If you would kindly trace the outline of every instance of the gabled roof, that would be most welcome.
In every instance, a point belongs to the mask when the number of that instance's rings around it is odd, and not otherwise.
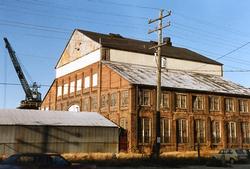
[[[0,109],[0,125],[36,125],[40,126],[44,125],[51,126],[84,126],[88,127],[92,126],[109,127],[118,127],[115,124],[96,112],[80,112],[58,111],[49,111],[35,110],[13,109]]]
[[[154,55],[155,51],[154,49],[148,49],[151,47],[157,45],[153,42],[150,42],[137,40],[128,38],[125,38],[119,35],[115,34],[109,34],[109,35],[77,29],[79,31],[85,35],[98,43],[102,42],[101,43],[102,47],[107,47],[113,49],[123,50],[128,51],[142,53],[147,54]],[[162,49],[162,56],[171,57],[169,58],[183,59],[193,61],[201,62],[205,63],[218,65],[222,65],[222,64],[214,60],[208,58],[202,55],[188,49],[178,47],[170,46],[163,46]]]
[[[205,74],[191,72],[168,70],[162,70],[162,87],[177,89],[182,89],[186,90],[199,91],[217,93],[222,93],[231,95],[235,95],[250,96],[250,89],[244,87],[240,85],[224,79],[220,76],[215,75]],[[156,79],[157,75],[155,67],[151,67],[139,65],[123,63],[103,61],[103,64],[107,66],[115,72],[122,76],[123,78],[127,80],[132,84],[156,86]]]

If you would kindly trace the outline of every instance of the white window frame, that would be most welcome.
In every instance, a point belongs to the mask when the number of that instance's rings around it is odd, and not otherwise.
[[[74,93],[75,91],[75,81],[71,81],[70,84],[70,93]]]
[[[94,87],[98,85],[98,74],[96,73],[95,72],[92,76],[92,86]]]
[[[68,93],[69,84],[67,83],[66,82],[63,86],[63,95],[67,95]]]
[[[249,100],[244,99],[240,99],[239,102],[239,111],[242,113],[247,113],[249,109],[248,106],[249,108],[248,101]]]
[[[161,143],[164,143],[162,144],[166,143],[170,143],[171,141],[171,119],[167,118],[161,118],[161,126],[162,124],[161,129],[161,134],[162,138],[161,139]],[[165,138],[165,129],[166,129],[165,125],[165,121],[167,121],[168,128],[167,135],[168,139],[169,137],[169,141],[166,141]]]
[[[78,79],[77,81],[76,90],[79,91],[82,89],[82,79]]]
[[[191,96],[194,98],[193,103],[193,110],[203,110],[204,108],[204,97],[199,95],[193,95],[195,96]]]
[[[225,98],[225,111],[228,112],[234,112],[235,108],[235,103],[233,98]]]
[[[84,79],[84,88],[86,89],[90,87],[90,76],[86,76]]]
[[[62,96],[62,86],[58,86],[57,89],[57,97]]]
[[[176,96],[176,108],[182,109],[186,109],[187,107],[187,95],[185,94],[181,94],[177,93]],[[184,107],[183,105],[184,103]]]
[[[219,96],[209,96],[209,111],[219,111],[220,109],[220,100]],[[216,99],[218,102],[218,107],[215,106]]]

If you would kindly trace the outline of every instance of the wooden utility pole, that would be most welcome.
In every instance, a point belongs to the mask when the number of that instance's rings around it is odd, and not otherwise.
[[[157,21],[158,21],[158,28],[157,26],[154,30],[150,30],[149,29],[148,34],[150,34],[154,32],[158,32],[158,45],[154,46],[153,46],[149,49],[157,49],[157,91],[156,104],[156,112],[154,116],[155,120],[155,125],[154,123],[156,137],[155,137],[153,149],[151,157],[158,158],[160,153],[160,145],[161,141],[160,134],[160,113],[161,95],[161,47],[167,44],[165,43],[163,43],[162,30],[170,25],[169,21],[168,24],[164,26],[162,25],[163,18],[167,17],[171,15],[171,11],[168,11],[168,14],[164,15],[163,14],[164,10],[160,10],[159,17],[159,18],[152,20],[150,19],[148,23],[149,24],[153,23]]]

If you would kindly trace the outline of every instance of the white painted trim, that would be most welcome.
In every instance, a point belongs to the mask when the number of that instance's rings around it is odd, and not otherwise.
[[[78,70],[90,65],[98,61],[100,61],[100,49],[97,50],[86,55],[80,58],[65,65],[56,69],[56,78],[58,78],[70,73],[71,73]]]

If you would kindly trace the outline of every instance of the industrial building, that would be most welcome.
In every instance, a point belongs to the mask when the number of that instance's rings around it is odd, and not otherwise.
[[[126,38],[118,34],[103,34],[81,30],[75,30],[56,65],[56,77],[45,97],[41,106],[41,110],[85,111],[98,112],[118,125],[124,130],[120,135],[123,147],[126,151],[135,152],[150,152],[152,150],[156,136],[156,74],[155,49],[149,49],[157,43],[149,42]],[[250,89],[234,83],[223,78],[223,65],[216,61],[208,58],[188,49],[173,46],[170,38],[165,38],[166,46],[162,46],[162,97],[160,117],[161,119],[161,152],[170,151],[195,150],[198,143],[202,149],[219,149],[225,147],[246,147],[250,148],[250,112],[249,108],[250,96]]]
[[[2,109],[0,112],[0,155],[10,155],[15,153],[28,152],[41,152],[64,153],[78,153],[103,152],[118,153],[118,140],[119,130],[118,126],[113,123],[96,112],[82,112],[48,111],[34,110]]]

